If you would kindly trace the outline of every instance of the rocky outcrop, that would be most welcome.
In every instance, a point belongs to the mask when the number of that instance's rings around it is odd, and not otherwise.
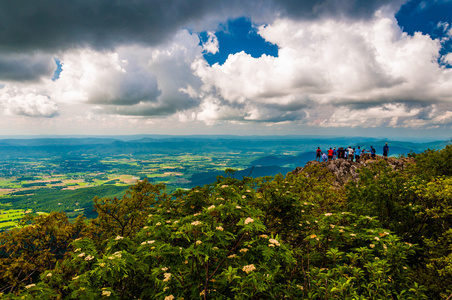
[[[343,159],[339,159],[326,162],[309,161],[304,167],[297,167],[292,173],[296,175],[301,174],[304,170],[306,168],[312,165],[319,165],[323,166],[331,172],[334,175],[335,181],[332,183],[336,186],[342,186],[350,180],[356,181],[359,180],[359,174],[358,170],[376,162],[385,159],[382,157],[377,155],[376,159],[371,159],[368,153],[362,155],[360,162],[354,162],[347,160]],[[402,158],[398,159],[394,158],[387,158],[386,161],[390,167],[391,167],[395,170],[403,170],[407,163],[413,163],[415,159],[409,158]]]

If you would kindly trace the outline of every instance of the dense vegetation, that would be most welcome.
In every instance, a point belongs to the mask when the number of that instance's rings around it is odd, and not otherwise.
[[[63,212],[25,218],[22,222],[23,227],[3,232],[0,237],[0,291],[4,297],[14,299],[98,299],[104,297],[119,299],[266,299],[270,298],[311,299],[451,299],[452,293],[452,145],[438,151],[429,150],[414,156],[416,162],[401,170],[394,170],[382,159],[361,170],[360,180],[341,187],[333,186],[332,174],[320,164],[309,166],[300,175],[288,174],[254,179],[249,177],[235,178],[233,170],[229,169],[213,183],[188,190],[180,190],[167,195],[164,185],[142,181],[131,187],[122,198],[94,198],[94,207],[98,217],[88,220],[81,217],[71,223]]]

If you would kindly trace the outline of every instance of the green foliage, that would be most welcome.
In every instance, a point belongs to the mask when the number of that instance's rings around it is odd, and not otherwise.
[[[166,194],[164,185],[142,181],[131,187],[122,198],[94,198],[94,207],[98,217],[87,221],[80,219],[71,224],[63,213],[24,219],[23,228],[2,233],[0,248],[0,281],[4,295],[12,299],[97,299],[105,297],[116,299],[266,299],[270,298],[313,299],[450,299],[452,282],[452,178],[438,167],[428,174],[419,173],[422,168],[416,165],[404,170],[395,170],[384,160],[371,163],[360,171],[360,179],[343,187],[333,186],[333,175],[319,164],[305,168],[301,174],[269,177],[236,179],[235,169],[229,169],[212,184]],[[428,151],[415,157],[432,166],[436,163],[426,160],[432,154]],[[446,158],[449,148],[434,154]]]
[[[449,167],[452,166],[451,146],[447,146],[444,150],[437,151],[429,150],[421,154],[413,155],[416,159],[416,163],[411,165],[404,171],[393,170],[385,161],[375,163],[361,170],[359,182],[346,185],[348,209],[356,214],[363,215],[376,216],[381,222],[382,226],[389,229],[401,238],[405,243],[418,245],[416,254],[408,257],[413,273],[426,288],[426,293],[430,299],[449,298],[452,294],[450,287],[452,282],[451,264],[452,242],[451,238],[452,222],[452,180]]]
[[[94,198],[94,208],[98,215],[98,217],[92,220],[88,229],[90,233],[98,238],[103,239],[113,236],[117,234],[123,236],[129,236],[134,235],[137,231],[143,227],[147,216],[152,209],[154,205],[167,198],[166,194],[161,195],[161,190],[165,188],[163,184],[153,185],[144,180],[131,187],[121,199],[116,198]]]
[[[28,283],[35,282],[43,271],[47,269],[53,269],[58,261],[63,259],[70,246],[73,239],[79,236],[84,225],[81,217],[71,224],[63,213],[52,213],[48,215],[34,216],[28,215],[21,221],[20,226],[25,226],[22,228],[17,228],[4,232],[0,234],[0,292],[14,292],[23,287]]]
[[[415,172],[419,175],[427,179],[433,177],[445,175],[450,177],[452,174],[452,145],[447,145],[444,149],[438,150],[433,150],[429,149],[419,154],[413,154],[417,162],[415,168]]]
[[[382,223],[386,227],[392,230],[397,234],[406,239],[413,238],[418,240],[411,240],[411,242],[418,242],[421,237],[419,233],[424,227],[425,223],[425,219],[422,215],[417,213],[422,209],[420,203],[413,188],[417,183],[417,178],[408,178],[404,172],[393,170],[386,161],[380,160],[360,170],[359,182],[355,183],[351,182],[346,186],[347,194],[348,209],[356,214],[372,216],[376,216]]]
[[[426,239],[425,256],[427,257],[426,268],[417,270],[417,272],[423,279],[432,297],[450,298],[452,294],[452,229],[449,229],[436,239]]]
[[[65,249],[70,249],[64,257],[27,280],[28,286],[8,295],[33,299],[98,299],[104,297],[123,299],[139,298],[144,299],[253,299],[272,298],[313,299],[328,298],[351,299],[371,298],[376,299],[396,298],[405,299],[423,299],[425,292],[410,275],[409,257],[417,250],[415,246],[405,243],[391,231],[382,227],[378,219],[345,211],[346,190],[332,186],[330,174],[314,166],[298,176],[292,175],[260,178],[256,180],[246,177],[241,180],[231,177],[219,177],[215,183],[185,191],[180,190],[170,195],[164,194],[164,185],[154,185],[144,181],[132,187],[122,199],[95,199],[94,206],[99,216],[81,228],[81,239],[66,238]]]

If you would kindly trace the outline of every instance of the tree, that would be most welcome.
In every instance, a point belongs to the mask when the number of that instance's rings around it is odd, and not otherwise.
[[[92,237],[95,235],[100,240],[117,235],[125,237],[131,236],[143,227],[150,212],[155,205],[160,205],[159,203],[167,198],[167,194],[162,192],[165,188],[165,184],[149,184],[146,179],[131,187],[121,199],[117,198],[94,198],[94,208],[99,217],[91,220],[88,228]]]
[[[62,260],[70,249],[70,243],[80,236],[85,226],[83,217],[78,217],[74,223],[69,223],[68,219],[65,213],[49,213],[51,214],[34,216],[28,215],[20,222],[19,227],[0,234],[0,292],[14,292],[28,284],[32,284],[38,280],[41,272],[55,268],[57,262]]]

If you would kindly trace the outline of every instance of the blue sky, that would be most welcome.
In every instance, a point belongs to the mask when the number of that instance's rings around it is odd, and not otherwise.
[[[147,134],[334,135],[444,139],[451,137],[452,114],[452,0],[379,0],[357,1],[308,0],[292,1],[286,0],[238,1],[202,0],[195,2],[175,0],[170,5],[164,0],[110,1],[105,0],[60,2],[24,0],[29,8],[24,12],[22,4],[10,0],[0,3],[0,24],[0,135],[85,134]]]
[[[221,64],[225,62],[229,54],[235,54],[243,51],[255,58],[260,58],[263,54],[278,57],[278,46],[270,43],[266,41],[258,34],[257,29],[253,24],[251,20],[244,17],[236,19],[228,20],[225,24],[221,23],[217,31],[215,31],[215,35],[218,40],[219,46],[219,50],[216,54],[210,53],[204,53],[204,59],[211,65],[216,63]],[[206,32],[199,33],[201,45],[208,41],[208,33]]]

